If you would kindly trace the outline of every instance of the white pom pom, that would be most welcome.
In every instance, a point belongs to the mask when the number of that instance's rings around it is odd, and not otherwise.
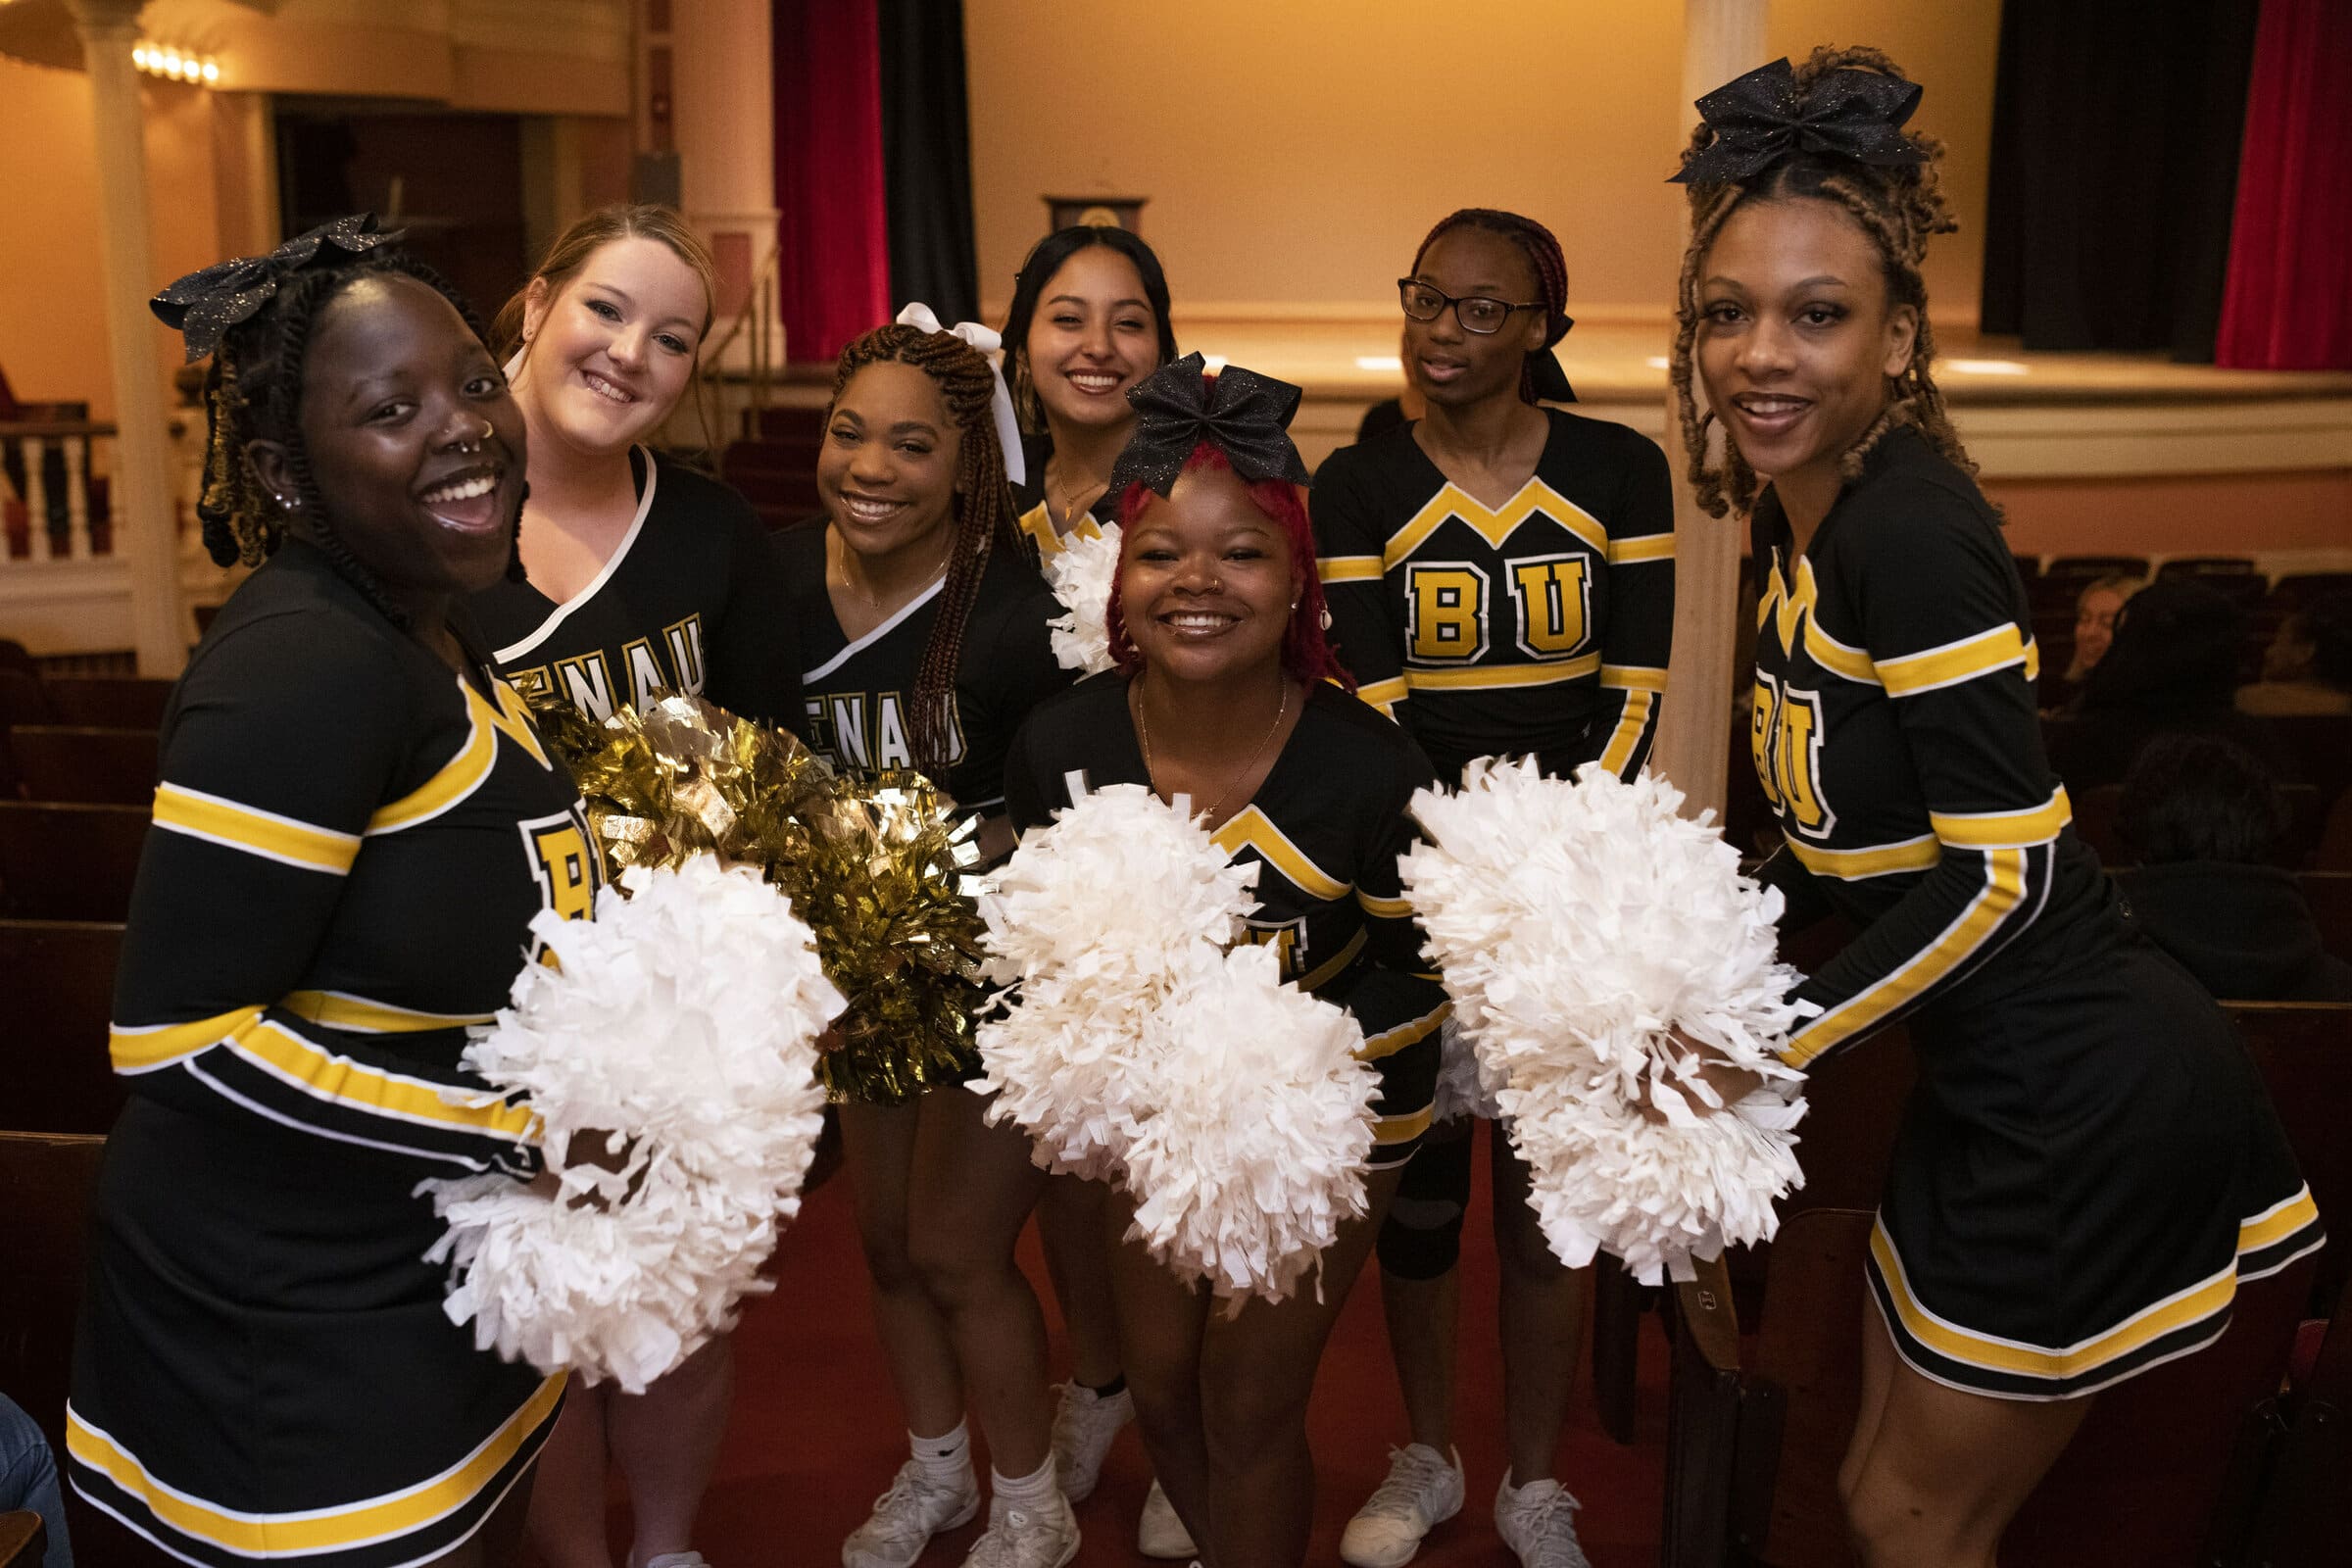
[[[1148,1023],[1144,1059],[1152,1066],[1151,1106],[1126,1153],[1126,1187],[1137,1200],[1135,1231],[1158,1258],[1182,1275],[1209,1280],[1218,1297],[1282,1299],[1335,1240],[1341,1222],[1366,1212],[1364,1170],[1374,1141],[1371,1105],[1378,1093],[1378,1074],[1355,1058],[1364,1035],[1348,1012],[1281,981],[1278,953],[1270,947],[1247,946],[1206,961],[1175,984]]]
[[[1101,538],[1077,534],[1063,538],[1061,550],[1045,562],[1045,574],[1054,596],[1065,608],[1066,613],[1049,622],[1052,649],[1060,666],[1090,674],[1113,667],[1107,629],[1107,608],[1119,562],[1120,530],[1115,522],[1101,525]]]
[[[705,855],[676,869],[633,870],[599,894],[594,921],[566,922],[545,911],[532,924],[562,967],[531,965],[515,980],[512,1006],[468,1049],[467,1061],[501,1092],[524,1094],[539,1118],[548,1167],[563,1183],[563,1200],[545,1200],[503,1176],[422,1183],[450,1229],[427,1258],[454,1262],[448,1310],[454,1322],[473,1321],[477,1346],[551,1371],[568,1368],[637,1393],[733,1323],[740,1298],[771,1288],[757,1272],[774,1245],[778,1221],[792,1217],[823,1120],[813,1042],[842,1005],[789,902],[750,869],[727,870]],[[622,1171],[566,1162],[574,1134],[609,1133],[632,1143]]]
[[[1185,1277],[1206,1279],[1218,1296],[1279,1298],[1293,1289],[1348,1215],[1362,1213],[1376,1075],[1353,1059],[1362,1033],[1343,1010],[1282,983],[1273,948],[1225,949],[1242,937],[1257,867],[1232,864],[1206,832],[1140,786],[1117,785],[1081,798],[1048,828],[1029,834],[980,901],[999,976],[1019,981],[1005,1014],[978,1030],[992,1122],[1010,1118],[1033,1136],[1040,1164],[1121,1183],[1139,1201],[1137,1227],[1155,1254]]]
[[[1592,763],[1573,782],[1544,778],[1532,761],[1513,764],[1473,762],[1459,794],[1421,791],[1411,808],[1431,838],[1402,858],[1403,880],[1486,1077],[1535,1176],[1545,1234],[1562,1260],[1579,1267],[1600,1247],[1650,1283],[1731,1244],[1767,1239],[1778,1225],[1771,1202],[1799,1182],[1789,1129],[1801,1113],[1800,1075],[1781,1064],[1775,1050],[1807,1009],[1788,999],[1797,976],[1774,957],[1779,896],[1739,875],[1738,855],[1711,825],[1678,816],[1682,796],[1654,774],[1627,783]],[[1675,1029],[1768,1081],[1728,1115],[1692,1114],[1685,1094],[1717,1110],[1696,1074],[1697,1059],[1671,1041]],[[1645,1097],[1668,1116],[1663,1125],[1645,1120],[1634,1106]]]

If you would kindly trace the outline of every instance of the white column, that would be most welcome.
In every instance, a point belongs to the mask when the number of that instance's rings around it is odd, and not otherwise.
[[[718,331],[750,301],[747,292],[775,249],[779,212],[775,205],[770,6],[762,0],[672,0],[671,11],[671,131],[680,160],[681,203],[687,220],[718,257],[721,275]],[[762,290],[772,319],[777,290],[771,275]],[[729,359],[739,367],[749,346],[747,333]],[[780,347],[769,357],[780,364]]]
[[[69,0],[90,76],[102,227],[100,262],[118,435],[112,483],[114,549],[128,574],[136,663],[142,676],[175,676],[186,664],[188,630],[179,593],[165,383],[147,303],[158,284],[152,262],[139,78],[133,60],[143,0]]]
[[[1656,766],[1687,794],[1689,813],[1710,807],[1720,814],[1727,798],[1738,567],[1743,519],[1709,517],[1697,509],[1683,478],[1686,456],[1670,392],[1665,444],[1675,473],[1677,609],[1668,696],[1655,748]],[[1764,62],[1767,0],[1686,0],[1682,101],[1684,128],[1696,121],[1692,100]]]

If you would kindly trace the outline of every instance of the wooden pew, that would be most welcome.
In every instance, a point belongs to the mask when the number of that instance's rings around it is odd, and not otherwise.
[[[0,1131],[0,1256],[8,1260],[9,1284],[0,1293],[0,1385],[41,1427],[56,1451],[63,1454],[64,1418],[74,1331],[85,1268],[87,1217],[105,1139],[98,1137]]]
[[[2322,1301],[2329,1303],[2352,1276],[2352,1004],[2231,1003],[2228,1009],[2264,1080],[2305,1178],[2335,1242],[2321,1254],[2317,1284]]]
[[[159,770],[159,737],[153,730],[53,725],[17,725],[8,732],[9,750],[25,798],[36,801],[145,806],[151,804]]]
[[[167,679],[118,676],[45,676],[41,687],[57,724],[150,730],[159,730],[174,682]]]
[[[2338,1296],[2314,1372],[2290,1399],[2287,1429],[2279,1443],[2251,1514],[2240,1563],[2274,1568],[2331,1568],[2343,1560],[2345,1545],[2344,1500],[2352,1494],[2352,1284]]]
[[[111,1127],[123,1100],[119,1081],[112,1072],[107,1046],[113,987],[124,928],[116,923],[0,920],[0,974],[7,975],[8,1028],[0,1037],[0,1112],[15,1130],[52,1134],[99,1134]]]
[[[2320,932],[2326,952],[2352,961],[2352,870],[2318,870],[2302,872],[2296,879]]]
[[[0,1514],[0,1568],[38,1568],[46,1549],[46,1529],[40,1516],[28,1510],[16,1510]]]
[[[137,806],[35,803],[0,800],[0,913],[23,919],[124,921],[149,819],[148,809]]]

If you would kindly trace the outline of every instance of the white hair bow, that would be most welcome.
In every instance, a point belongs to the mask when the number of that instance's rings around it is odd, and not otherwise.
[[[999,333],[979,323],[964,320],[952,327],[944,325],[927,305],[917,302],[906,305],[896,318],[897,323],[913,326],[926,332],[943,333],[959,339],[987,359],[994,378],[993,415],[1008,482],[1017,485],[1025,482],[1025,467],[1019,428],[1002,368],[1002,340]]]

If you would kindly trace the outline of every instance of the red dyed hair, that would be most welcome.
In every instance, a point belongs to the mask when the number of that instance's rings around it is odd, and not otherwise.
[[[1286,673],[1309,685],[1329,679],[1352,693],[1356,683],[1332,654],[1324,633],[1325,602],[1315,562],[1315,544],[1310,521],[1298,487],[1281,478],[1250,482],[1246,488],[1254,506],[1280,526],[1290,547],[1293,579],[1299,591],[1283,640],[1282,659]],[[1119,581],[1114,577],[1105,618],[1109,645],[1117,668],[1130,679],[1143,669],[1143,658],[1127,632]],[[1117,520],[1125,537],[1157,493],[1140,481],[1130,483],[1117,499]],[[1225,453],[1205,439],[1196,445],[1181,471],[1232,469]]]

